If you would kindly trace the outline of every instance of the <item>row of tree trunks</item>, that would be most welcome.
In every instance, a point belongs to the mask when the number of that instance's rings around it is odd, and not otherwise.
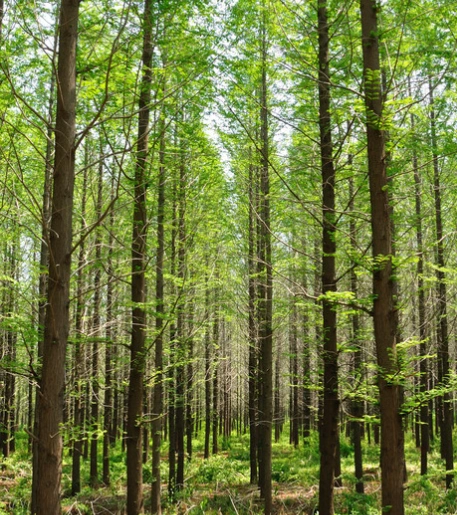
[[[48,309],[44,323],[43,364],[37,401],[35,496],[32,511],[43,513],[41,505],[46,494],[46,514],[60,510],[61,440],[59,424],[64,420],[63,402],[64,394],[65,351],[69,329],[68,315],[71,242],[71,212],[74,181],[75,67],[78,2],[67,0],[62,3],[58,69],[59,99],[57,109],[55,175],[51,223]],[[380,124],[383,100],[380,92],[376,10],[373,0],[361,0],[363,53],[366,85],[368,155],[372,217],[374,269],[374,318],[381,404],[381,456],[384,508],[402,514],[402,494],[398,493],[404,477],[398,473],[398,466],[403,466],[403,431],[400,414],[401,389],[389,379],[396,372],[395,349],[398,326],[394,300],[392,230],[389,217],[384,134]],[[272,267],[270,223],[269,147],[266,20],[264,15],[261,30],[262,53],[261,57],[259,165],[250,166],[249,261],[249,422],[251,430],[251,483],[258,479],[267,514],[271,512],[271,434],[273,415]],[[127,510],[131,515],[143,512],[142,475],[142,419],[145,403],[144,395],[146,302],[146,198],[149,118],[152,78],[152,0],[145,0],[144,39],[135,171],[132,258],[132,329],[127,428],[128,479]],[[184,485],[184,437],[187,433],[187,455],[191,457],[194,419],[192,324],[185,315],[194,308],[187,302],[180,286],[176,327],[170,326],[170,384],[177,389],[169,393],[170,493]],[[322,271],[323,296],[336,292],[335,263],[335,175],[331,134],[327,6],[325,0],[318,3],[319,67],[319,90],[323,209]],[[338,378],[336,308],[329,296],[323,300],[323,323],[322,334],[324,372],[320,435],[321,466],[319,511],[333,514],[333,489],[338,460]],[[163,427],[164,265],[165,231],[165,122],[161,129],[159,157],[156,283],[155,358],[153,410],[153,513],[160,513],[160,445]],[[74,378],[80,389],[68,414],[74,414],[73,493],[79,492],[83,430],[90,429],[91,485],[98,485],[97,454],[99,417],[99,340],[101,336],[101,270],[94,270],[94,292],[92,320],[92,397],[89,421],[84,419],[90,411],[83,403],[82,379],[86,374],[77,367]],[[213,453],[218,452],[218,435],[231,432],[231,401],[228,391],[229,371],[218,365],[218,342],[225,342],[224,321],[216,314],[213,319],[214,368],[210,384],[210,328],[207,332],[206,377],[206,416],[205,457],[209,456],[210,426],[213,422]],[[438,304],[439,384],[446,387],[449,374],[449,354],[440,189],[432,86],[430,89],[432,146],[434,154],[435,194],[439,297]],[[290,342],[292,387],[290,393],[291,443],[298,446],[300,423],[298,392],[298,314],[293,300],[290,325]],[[176,192],[174,215],[178,278],[185,283],[186,234],[185,219],[186,180],[183,160]],[[107,344],[104,369],[107,375],[103,481],[109,484],[109,447],[112,418],[111,368],[114,358]],[[446,393],[438,411],[446,470],[452,470],[452,415],[450,397]],[[75,358],[78,367],[85,361],[80,339],[83,334],[83,276],[78,271]],[[310,433],[310,353],[307,347],[303,359],[303,410],[309,410],[303,420],[304,437]],[[352,423],[356,458],[357,491],[363,491],[361,456],[361,423]],[[425,309],[419,282],[419,321],[422,355],[426,355]],[[281,411],[279,391],[280,365],[277,352],[275,416],[279,422]],[[422,459],[421,471],[427,472],[428,433],[421,431]],[[101,217],[103,174],[103,161],[101,155],[96,216]],[[420,183],[415,162],[414,167],[416,186],[416,215],[420,217]],[[95,262],[101,263],[101,235],[96,231]],[[353,316],[352,337],[357,346],[360,320]],[[354,375],[360,373],[362,354],[354,353]],[[352,407],[355,420],[362,415],[361,403],[355,402]],[[422,227],[417,227],[418,254],[422,255]],[[421,368],[421,390],[427,388],[427,369]],[[424,407],[420,416],[422,425],[428,424],[429,414]],[[357,276],[351,275],[351,290],[357,295]],[[80,272],[86,256],[83,243],[80,248]],[[355,227],[351,225],[351,244],[355,247]],[[5,346],[14,349],[14,343],[7,334]],[[176,443],[177,447],[177,471],[173,468]],[[112,305],[112,288],[107,294],[108,305]],[[446,483],[449,488],[453,475],[446,473]],[[419,260],[418,273],[423,275],[423,262]],[[105,335],[110,343],[113,337],[109,328]],[[305,317],[303,335],[308,332],[308,321]],[[279,440],[281,426],[278,422],[276,436]],[[221,385],[227,390],[221,397],[219,391]],[[43,241],[49,239],[45,227]],[[83,221],[86,199],[83,195]],[[2,419],[5,428],[11,421]],[[208,326],[210,319],[207,299]]]

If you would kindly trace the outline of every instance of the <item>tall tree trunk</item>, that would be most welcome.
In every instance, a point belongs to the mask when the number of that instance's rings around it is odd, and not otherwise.
[[[364,493],[362,444],[361,440],[362,434],[362,424],[361,419],[363,415],[363,401],[355,397],[351,405],[352,415],[354,419],[351,423],[351,431],[354,450],[354,459],[356,483],[356,492],[361,494]],[[356,386],[362,379],[362,369],[363,365],[362,350],[360,338],[360,317],[357,312],[352,315],[352,340],[354,348],[353,357],[353,373]],[[356,299],[358,295],[358,280],[355,268],[356,263],[352,261],[351,278],[351,289]],[[351,249],[355,252],[357,247],[356,232],[356,225],[353,216],[350,221],[350,237]],[[352,214],[354,210],[354,187],[352,176],[349,180],[349,209]],[[349,156],[349,165],[352,165],[352,156]]]
[[[11,288],[5,288],[5,298],[3,299],[2,314],[5,321],[5,325],[3,337],[2,356],[7,364],[5,373],[2,371],[2,380],[4,392],[2,401],[1,426],[1,450],[5,458],[9,457],[10,453],[14,451],[15,427],[15,413],[16,377],[14,371],[10,369],[16,358],[16,347],[17,337],[15,329],[7,321],[12,319],[15,309],[15,294],[13,285],[18,279],[16,269],[16,242],[6,243],[5,254],[5,274],[11,282]]]
[[[176,488],[181,490],[184,486],[184,444],[185,422],[185,371],[184,362],[186,358],[186,353],[187,339],[185,333],[185,306],[184,287],[185,273],[186,241],[186,186],[186,177],[184,148],[181,148],[181,161],[179,173],[178,200],[178,277],[180,284],[178,295],[177,310],[177,345],[178,343],[177,355],[178,361],[176,369],[176,443],[177,456]]]
[[[303,307],[302,324],[302,331],[303,335],[302,339],[303,343],[302,352],[303,360],[303,380],[302,385],[303,391],[302,395],[303,411],[303,439],[309,439],[311,428],[311,405],[312,401],[311,394],[311,354],[310,343],[308,335],[309,331],[309,316],[307,310],[307,306]],[[306,273],[303,273],[303,281],[302,279],[303,290],[306,291],[307,284]]]
[[[96,229],[95,248],[95,263],[94,294],[93,332],[92,363],[92,374],[91,379],[92,383],[91,414],[91,425],[90,472],[90,484],[94,489],[98,484],[98,453],[99,405],[100,401],[99,396],[99,341],[101,334],[101,318],[100,314],[101,294],[101,247],[102,243],[99,225]],[[96,203],[96,221],[100,220],[102,215],[103,193],[103,148],[101,143],[100,148],[97,200]]]
[[[155,374],[153,400],[153,411],[152,434],[153,440],[152,461],[153,479],[151,489],[151,513],[160,515],[162,511],[160,497],[161,487],[160,464],[160,453],[163,418],[163,342],[164,316],[165,312],[164,305],[164,260],[165,238],[164,224],[165,216],[165,183],[166,179],[165,160],[166,145],[165,140],[165,114],[163,108],[161,114],[159,153],[159,168],[157,198],[157,242],[156,265],[156,316],[155,325],[156,329],[155,346]]]
[[[193,320],[194,314],[193,299],[190,299],[189,304],[188,330],[187,347],[187,353],[188,351],[187,360],[186,381],[187,385],[186,394],[186,451],[188,460],[190,460],[192,456],[192,435],[194,423],[193,406],[193,363],[194,343],[192,333],[193,335]]]
[[[210,341],[211,343],[210,328],[209,308],[210,300],[210,292],[208,284],[208,272],[206,272],[205,279],[205,319],[206,323],[205,332],[205,340],[204,338],[205,346],[205,430],[204,453],[204,459],[208,459],[210,451],[211,419],[211,362]]]
[[[299,422],[298,397],[298,345],[297,322],[297,312],[295,295],[292,298],[292,304],[289,322],[290,327],[289,330],[289,344],[291,360],[290,359],[291,389],[291,401],[290,405],[291,411],[291,428],[290,443],[297,447],[299,444]]]
[[[168,493],[170,500],[175,501],[176,479],[176,415],[176,411],[175,407],[176,401],[176,386],[175,373],[176,351],[176,327],[174,323],[170,324],[170,348],[169,355],[168,380],[168,411],[169,433],[169,453],[168,458],[169,464]],[[173,224],[171,236],[171,260],[170,273],[173,278],[176,267],[176,236],[177,232],[176,228],[177,222],[177,218],[176,214],[177,208],[177,188],[175,179],[173,191],[173,216],[172,218]]]
[[[323,363],[324,369],[323,402],[323,417],[320,433],[320,469],[319,492],[319,512],[323,515],[332,515],[334,511],[333,496],[336,465],[337,460],[339,399],[338,394],[338,362],[336,318],[336,307],[330,299],[325,296],[336,291],[335,267],[336,241],[335,236],[335,176],[331,130],[330,100],[329,51],[329,43],[327,5],[326,0],[319,0],[318,7],[319,71],[319,118],[322,185],[323,232],[322,247],[322,289],[324,297],[322,311],[323,317]]]
[[[217,294],[215,294],[215,299],[214,308],[215,310],[213,322],[213,349],[214,347],[213,360],[214,364],[213,371],[213,395],[212,418],[212,452],[214,455],[218,453],[218,441],[219,401],[218,403],[219,395],[219,324],[218,303]]]
[[[39,383],[41,375],[40,364],[42,360],[44,341],[44,332],[46,312],[48,281],[49,253],[49,232],[51,212],[52,171],[53,169],[52,159],[53,147],[54,113],[56,76],[53,68],[51,74],[48,109],[47,128],[47,136],[42,205],[40,260],[40,270],[38,292],[39,296],[38,307],[38,327],[37,360],[38,365],[35,371]],[[32,491],[31,502],[31,511],[32,515],[36,514],[37,493],[38,453],[38,428],[40,405],[40,390],[38,385],[35,397],[34,426],[33,432],[34,436],[32,445],[33,459]],[[56,32],[54,39],[52,64],[56,61],[58,38]]]
[[[76,282],[76,302],[75,325],[75,334],[76,338],[74,356],[75,365],[74,374],[74,378],[76,387],[74,408],[73,429],[74,433],[72,455],[72,495],[75,495],[81,491],[81,459],[83,451],[85,403],[83,399],[84,393],[84,372],[85,366],[84,351],[82,341],[84,330],[84,313],[85,309],[83,295],[83,291],[85,252],[85,242],[83,239],[79,247],[78,264],[78,268]],[[88,156],[87,143],[85,149],[85,164],[83,174],[83,185],[81,203],[81,215],[80,228],[82,234],[85,229],[86,225],[86,208],[88,173]]]
[[[280,351],[278,347],[275,358],[274,385],[274,411],[273,415],[275,428],[274,436],[275,442],[279,442],[280,437],[281,433],[281,407],[280,392],[281,388],[280,373],[280,362],[281,364],[280,355]]]
[[[42,376],[40,386],[40,404],[38,428],[37,492],[36,515],[60,515],[62,460],[62,445],[61,424],[63,420],[63,409],[65,374],[65,358],[69,327],[69,295],[71,264],[72,218],[75,160],[76,82],[76,47],[78,27],[79,0],[62,0],[60,15],[60,30],[57,77],[58,86],[55,139],[55,156],[50,243],[49,287],[44,336]]]
[[[441,386],[447,387],[449,383],[449,342],[447,312],[447,290],[445,273],[444,240],[441,191],[436,130],[436,118],[434,106],[433,87],[431,78],[429,78],[431,144],[433,155],[434,187],[436,243],[438,291],[437,328],[437,338],[439,363],[438,372],[438,380]],[[447,390],[442,397],[441,408],[442,414],[440,423],[442,454],[445,460],[446,471],[446,488],[450,488],[453,481],[453,452],[452,431],[453,419],[451,395]]]
[[[248,270],[249,274],[248,285],[248,332],[249,346],[248,369],[248,401],[250,444],[250,484],[256,484],[258,479],[257,474],[257,448],[258,444],[257,433],[257,411],[256,407],[257,389],[257,374],[258,352],[256,317],[256,311],[255,306],[257,294],[256,289],[256,281],[255,277],[256,271],[255,256],[256,244],[256,234],[254,220],[255,212],[254,212],[256,184],[257,180],[256,168],[253,164],[249,163],[249,175],[248,194],[249,198],[248,227]]]
[[[428,333],[427,329],[425,296],[424,285],[424,256],[422,220],[421,178],[419,173],[417,155],[415,150],[413,150],[413,167],[415,186],[415,210],[416,218],[415,222],[418,260],[417,263],[418,288],[418,303],[420,350],[420,391],[423,393],[427,392],[428,386],[428,366],[426,358],[427,352]],[[424,401],[421,405],[420,410],[420,438],[421,460],[421,475],[427,474],[429,445],[429,412],[428,401]],[[411,114],[411,128],[414,136],[415,119],[413,114]]]
[[[259,363],[259,453],[259,464],[260,494],[264,501],[264,515],[270,515],[272,508],[271,470],[273,397],[273,344],[272,321],[273,286],[272,279],[270,216],[269,146],[268,107],[267,76],[267,38],[266,34],[267,12],[265,6],[262,13],[261,36],[261,48],[260,127],[260,208],[259,212],[260,224],[260,251],[259,255],[262,266],[262,273],[259,279],[259,307],[258,311],[259,323],[259,344],[260,348]]]
[[[377,361],[379,369],[379,381],[381,428],[381,469],[382,503],[383,511],[392,515],[404,515],[403,493],[404,471],[404,440],[402,422],[400,412],[401,394],[399,385],[388,378],[397,373],[396,345],[397,317],[394,299],[394,277],[392,261],[392,243],[386,163],[385,142],[382,126],[383,100],[382,102],[377,19],[377,3],[373,0],[360,0],[361,11],[362,41],[365,88],[365,101],[367,117],[366,125],[368,150],[368,162],[373,242],[372,246],[374,263],[373,278],[374,304],[373,308]]]
[[[103,464],[102,480],[106,486],[110,486],[110,446],[114,441],[112,428],[113,424],[113,387],[116,383],[113,380],[113,354],[114,318],[113,314],[114,278],[113,260],[114,244],[114,211],[115,189],[115,178],[113,174],[111,185],[110,202],[108,247],[107,266],[107,271],[108,279],[106,301],[106,330],[105,367],[105,388],[104,411]]]
[[[148,138],[151,96],[153,47],[152,40],[152,30],[153,0],[145,0],[143,22],[142,76],[140,85],[138,135],[136,154],[134,189],[132,256],[131,284],[132,314],[131,354],[128,401],[127,430],[127,515],[136,515],[143,512],[142,442],[141,420],[143,404],[144,388],[145,346],[146,312],[144,306],[146,299],[146,285],[145,280],[147,223],[146,200],[148,156]]]

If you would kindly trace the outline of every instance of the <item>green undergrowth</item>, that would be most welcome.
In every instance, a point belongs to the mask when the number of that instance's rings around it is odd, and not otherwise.
[[[192,460],[186,460],[184,489],[176,494],[174,502],[168,500],[166,480],[168,473],[166,441],[164,444],[161,463],[164,515],[204,514],[243,515],[262,514],[262,507],[257,488],[249,483],[249,434],[234,435],[229,439],[220,441],[220,453],[203,460],[203,443],[198,437],[194,440]],[[274,514],[308,514],[317,507],[318,499],[319,467],[318,436],[314,433],[296,449],[288,444],[288,430],[287,425],[279,442],[273,444],[273,460],[272,469],[274,508]],[[125,454],[119,444],[112,449],[110,462],[111,480],[110,486],[101,485],[95,489],[89,487],[89,460],[82,460],[82,491],[76,496],[71,496],[71,456],[65,451],[63,474],[63,512],[70,514],[123,514],[125,509]],[[457,514],[457,489],[453,488],[446,492],[444,488],[444,468],[439,456],[438,441],[429,456],[429,475],[420,477],[419,452],[408,434],[406,450],[408,480],[405,486],[405,511],[407,515]],[[364,468],[365,494],[356,494],[353,470],[353,448],[349,441],[341,436],[342,487],[335,490],[335,509],[337,514],[360,515],[374,515],[380,513],[380,485],[379,448],[373,443],[364,445]],[[9,514],[24,515],[28,513],[31,487],[31,459],[27,450],[27,433],[19,431],[16,440],[16,452],[2,462],[0,474],[0,515]],[[152,476],[150,460],[144,466],[143,474],[146,512],[149,507],[149,495]],[[102,467],[100,454],[99,470],[101,474]]]

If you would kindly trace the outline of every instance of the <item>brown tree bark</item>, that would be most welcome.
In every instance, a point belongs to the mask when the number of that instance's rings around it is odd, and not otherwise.
[[[44,337],[42,375],[40,385],[40,406],[38,428],[37,492],[36,515],[60,515],[61,509],[62,442],[61,425],[63,418],[63,404],[65,373],[65,356],[69,330],[69,291],[71,266],[72,218],[75,160],[76,82],[76,48],[78,28],[79,0],[62,0],[60,15],[60,29],[57,76],[58,88],[55,139],[55,155],[50,244],[49,284]]]
[[[212,416],[212,451],[213,455],[218,454],[219,449],[218,448],[219,406],[219,331],[219,320],[217,294],[215,294],[215,301],[214,305],[215,311],[213,321],[213,346],[214,350],[213,357],[214,361],[212,383],[213,397]]]
[[[447,313],[447,291],[445,271],[444,242],[441,189],[436,130],[436,116],[434,106],[433,85],[430,77],[429,80],[430,117],[431,139],[431,146],[433,154],[434,189],[436,245],[438,292],[437,323],[437,340],[439,364],[438,369],[438,380],[441,386],[448,388],[450,370],[449,361],[449,337]],[[453,443],[452,439],[453,419],[451,396],[446,390],[442,397],[440,419],[441,443],[442,454],[445,461],[446,473],[446,488],[450,488],[453,481]]]
[[[205,444],[203,456],[205,460],[209,458],[209,444],[211,433],[211,351],[210,346],[211,338],[210,334],[209,305],[209,295],[208,276],[208,272],[206,272],[205,279],[205,318],[206,322],[205,335]],[[208,267],[208,260],[205,265]]]
[[[361,419],[363,415],[363,401],[355,397],[351,404],[352,415],[354,419],[351,423],[351,432],[354,449],[354,459],[356,483],[356,492],[361,494],[364,493],[363,473],[362,438],[362,424]],[[352,314],[352,342],[354,347],[352,367],[356,386],[361,380],[363,363],[361,342],[360,339],[360,317],[358,313]],[[356,299],[358,295],[358,280],[355,268],[356,263],[352,261],[351,278],[351,289]],[[350,221],[350,241],[352,250],[355,252],[357,247],[355,219],[352,217]],[[354,187],[352,176],[349,180],[349,210],[352,214],[354,210]],[[349,164],[352,164],[352,156],[349,156]]]
[[[114,318],[113,314],[114,290],[114,274],[113,263],[115,215],[114,209],[115,191],[115,178],[113,174],[112,178],[110,198],[111,206],[109,216],[109,231],[108,244],[107,271],[108,279],[106,301],[106,330],[105,334],[106,338],[105,359],[105,392],[103,422],[104,424],[103,449],[103,463],[102,480],[105,486],[110,486],[110,449],[111,445],[115,440],[115,433],[112,429],[113,425],[113,387],[115,383],[113,376],[113,356]]]
[[[257,433],[257,408],[256,404],[257,392],[257,374],[258,352],[256,317],[256,310],[255,306],[257,297],[255,276],[256,272],[255,254],[256,248],[256,233],[254,220],[255,212],[254,207],[256,203],[255,196],[257,178],[256,167],[249,162],[248,195],[249,208],[248,213],[248,270],[249,274],[248,285],[248,334],[249,346],[248,369],[248,402],[249,422],[250,444],[250,484],[256,484],[258,479],[257,475],[257,448],[258,444]],[[251,150],[249,154],[251,159]]]
[[[281,419],[281,390],[280,371],[281,367],[280,352],[278,348],[275,357],[274,386],[274,409],[273,416],[275,429],[274,432],[274,436],[275,442],[279,442],[280,437],[282,428]]]
[[[92,356],[92,369],[91,380],[92,384],[91,397],[91,425],[90,460],[90,485],[95,489],[98,485],[98,453],[99,405],[100,401],[99,396],[100,391],[99,382],[99,340],[101,336],[101,317],[100,313],[101,295],[101,243],[100,225],[96,228],[95,247],[95,264],[94,289],[93,335]],[[96,220],[100,220],[102,215],[103,195],[103,149],[101,144],[100,149],[96,207]]]
[[[194,374],[193,366],[194,354],[193,323],[194,313],[193,299],[190,299],[189,303],[188,324],[187,352],[186,383],[186,447],[187,459],[191,461],[192,455],[192,435],[195,421],[194,420],[193,406],[194,402],[193,373]]]
[[[382,123],[383,99],[382,101],[377,18],[378,4],[373,0],[361,0],[362,43],[365,87],[366,123],[368,154],[368,161],[372,232],[373,238],[372,248],[373,254],[374,327],[379,378],[381,428],[381,467],[382,507],[383,511],[392,515],[404,515],[403,493],[404,471],[404,437],[400,412],[401,402],[400,386],[393,379],[398,371],[396,352],[397,315],[394,299],[394,273],[392,261],[392,242],[386,161],[385,141]]]
[[[322,290],[324,296],[336,291],[335,264],[336,243],[335,210],[335,176],[331,127],[330,104],[329,38],[327,7],[327,0],[318,0],[318,28],[319,50],[318,54],[319,68],[318,84],[319,88],[319,116],[322,189],[323,226],[322,247]],[[332,515],[334,511],[333,500],[334,493],[335,473],[337,462],[339,399],[338,394],[338,359],[336,322],[337,324],[336,308],[330,298],[324,298],[322,306],[323,324],[323,364],[324,368],[323,387],[323,414],[320,433],[320,445],[319,512],[323,515]]]
[[[129,381],[127,425],[127,515],[136,515],[143,512],[142,436],[141,420],[144,397],[144,384],[143,384],[146,353],[145,343],[146,313],[144,306],[146,299],[146,283],[145,279],[147,222],[146,201],[148,154],[148,140],[151,94],[153,45],[152,41],[153,5],[152,0],[145,0],[144,8],[143,25],[142,76],[140,86],[138,132],[134,184],[133,226],[131,274],[132,324],[131,344],[130,349],[131,355]]]
[[[297,322],[297,309],[295,301],[295,296],[293,296],[291,300],[292,300],[291,312],[289,320],[289,341],[290,363],[290,373],[291,377],[290,381],[291,385],[290,392],[290,443],[296,447],[299,445],[299,425],[300,419],[299,415],[298,398],[299,391],[298,388],[298,345]]]
[[[169,434],[169,451],[168,456],[169,466],[168,489],[168,493],[170,500],[175,501],[176,485],[176,432],[175,427],[176,411],[175,407],[176,401],[176,381],[175,377],[176,347],[176,327],[174,323],[170,324],[170,342],[168,376],[168,412]],[[173,217],[172,215],[173,225],[171,235],[171,261],[170,270],[171,276],[174,276],[176,268],[176,262],[177,208],[177,182],[175,179],[173,187]]]
[[[74,371],[74,379],[76,387],[75,396],[73,420],[73,430],[74,434],[73,438],[72,461],[72,495],[78,494],[81,490],[81,459],[83,452],[84,422],[85,416],[84,387],[84,379],[85,363],[83,345],[82,340],[84,332],[84,315],[85,309],[83,293],[85,254],[85,239],[80,243],[78,258],[78,268],[76,282],[76,298],[75,331],[76,340],[75,344],[74,357],[75,364]],[[83,175],[83,185],[81,203],[81,216],[80,227],[81,233],[85,230],[86,224],[86,207],[88,175],[87,158],[87,146],[86,144],[85,155],[85,163]]]
[[[413,154],[412,161],[414,177],[415,191],[415,218],[417,250],[418,301],[419,333],[420,342],[419,353],[422,358],[420,361],[420,370],[419,388],[422,393],[427,392],[428,386],[428,365],[425,357],[427,353],[428,331],[426,317],[426,306],[424,286],[424,255],[422,220],[422,191],[421,178],[419,173],[417,153],[413,148]],[[424,401],[420,407],[419,420],[420,420],[419,431],[420,435],[419,439],[421,454],[421,475],[427,474],[428,464],[428,455],[430,442],[429,421],[429,410],[428,401]],[[414,113],[410,115],[411,130],[414,138],[415,134],[415,120]]]
[[[15,311],[15,293],[13,285],[18,280],[18,276],[16,268],[16,258],[17,246],[15,242],[5,244],[4,260],[5,262],[4,275],[8,277],[11,282],[10,288],[4,288],[4,295],[2,301],[2,316],[5,322],[5,326],[2,331],[1,344],[1,352],[2,358],[5,364],[1,371],[1,378],[3,389],[3,394],[0,401],[1,408],[0,419],[0,450],[5,458],[9,457],[10,453],[15,451],[15,417],[16,409],[15,404],[16,388],[16,376],[14,372],[11,368],[16,360],[16,353],[17,333],[7,322],[11,319]]]
[[[184,284],[186,269],[186,176],[184,157],[184,148],[181,148],[181,162],[179,172],[178,202],[178,277],[180,284],[178,295],[177,310],[177,331],[176,335],[177,347],[176,386],[176,448],[177,454],[176,487],[179,490],[184,487],[184,461],[185,456],[184,445],[185,421],[185,368],[184,363],[186,356],[187,339],[185,333],[185,309]]]
[[[258,293],[259,302],[258,311],[259,328],[258,333],[260,351],[259,356],[259,419],[258,423],[260,496],[264,501],[264,515],[270,515],[272,507],[271,465],[272,441],[273,397],[273,342],[272,319],[273,292],[271,250],[270,213],[269,147],[268,97],[267,82],[267,36],[266,31],[267,13],[264,5],[261,27],[261,73],[260,96],[260,180],[259,211],[258,215],[260,220],[259,235],[259,257],[262,268],[262,272],[259,278]]]
[[[53,68],[51,75],[49,95],[47,126],[47,136],[42,205],[40,259],[40,270],[38,292],[39,296],[38,305],[38,331],[37,354],[37,366],[34,370],[39,384],[41,374],[40,364],[42,360],[44,340],[44,331],[46,312],[48,281],[49,253],[49,232],[51,212],[52,173],[53,165],[52,161],[53,147],[54,114],[56,75]],[[33,456],[32,458],[33,464],[31,506],[31,511],[32,515],[36,514],[37,491],[38,453],[37,443],[38,427],[40,404],[40,392],[39,387],[36,390],[35,399],[34,422],[32,449]],[[54,64],[56,60],[58,39],[56,30],[54,39],[52,63]]]
[[[157,241],[156,264],[156,316],[155,325],[156,329],[155,346],[155,374],[153,398],[153,409],[152,436],[153,440],[152,463],[153,479],[151,489],[151,513],[161,515],[161,500],[160,451],[162,434],[163,414],[163,340],[164,318],[165,311],[164,306],[164,267],[165,231],[164,227],[165,215],[165,183],[166,179],[165,158],[166,145],[165,138],[165,118],[164,109],[161,110],[159,153],[159,169],[157,195]]]
[[[206,273],[205,280],[205,318],[206,322],[205,335],[204,343],[205,341],[205,429],[204,452],[204,459],[208,459],[210,452],[211,421],[211,359],[210,344],[211,340],[210,331],[209,306],[210,291],[208,284],[208,273]]]
[[[311,389],[311,353],[309,337],[309,321],[308,308],[304,306],[303,310],[301,328],[302,326],[302,339],[303,343],[302,352],[302,366],[303,370],[302,381],[302,392],[303,436],[305,440],[309,438],[311,430],[311,406],[312,402]],[[306,291],[307,285],[306,273],[303,273],[303,278],[302,282],[303,290]]]

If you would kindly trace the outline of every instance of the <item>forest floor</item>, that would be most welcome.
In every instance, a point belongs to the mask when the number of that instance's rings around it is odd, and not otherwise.
[[[178,494],[175,504],[166,499],[167,484],[163,483],[164,501],[164,515],[253,515],[262,513],[262,506],[257,488],[249,483],[249,435],[239,435],[221,443],[222,452],[204,461],[201,451],[201,442],[195,440],[195,454],[186,464],[185,488]],[[275,515],[310,515],[317,506],[318,497],[319,459],[317,435],[313,435],[306,444],[295,449],[288,444],[288,435],[284,434],[280,442],[273,444],[273,463],[272,468],[274,511]],[[71,478],[71,459],[67,454],[64,458],[63,485],[63,513],[74,515],[123,515],[125,511],[125,456],[118,446],[112,450],[111,463],[111,486],[92,489],[88,486],[88,462],[83,463],[82,474],[84,487],[77,497],[70,496]],[[457,514],[457,489],[444,490],[444,468],[435,450],[430,456],[430,474],[424,478],[419,475],[419,453],[409,439],[406,448],[408,479],[405,489],[405,510],[407,515]],[[380,488],[379,449],[373,443],[364,445],[364,472],[365,494],[355,494],[355,481],[353,475],[353,447],[342,437],[341,448],[343,486],[335,491],[335,510],[338,515],[376,515],[380,513]],[[3,459],[0,475],[0,515],[10,514],[23,515],[29,513],[31,478],[31,461],[27,450],[25,433],[19,433],[17,441],[18,451],[7,459]],[[144,466],[144,492],[146,513],[148,511],[151,475],[150,463]],[[165,445],[162,466],[162,478],[168,475]]]

